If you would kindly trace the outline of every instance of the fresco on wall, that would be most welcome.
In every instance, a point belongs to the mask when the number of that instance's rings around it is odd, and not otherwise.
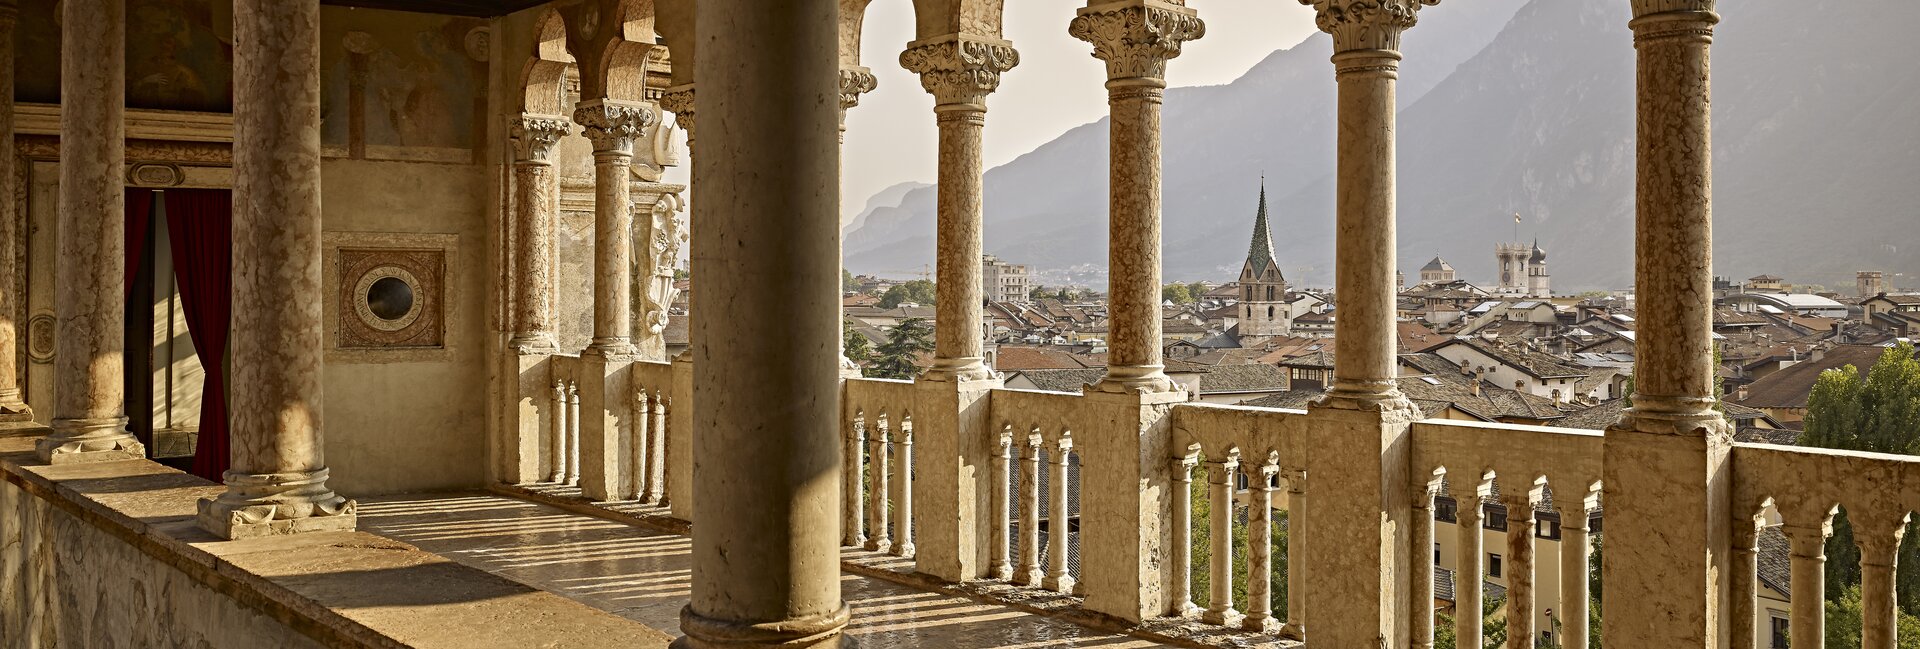
[[[470,163],[487,92],[484,20],[401,12],[327,7],[323,9],[324,39],[322,46],[323,94],[323,143],[329,156]]]
[[[210,0],[129,0],[127,7],[128,42],[127,55],[127,103],[131,108],[230,113],[232,104],[231,4]],[[59,97],[59,25],[55,15],[55,0],[22,0],[16,35],[16,101],[57,104]]]

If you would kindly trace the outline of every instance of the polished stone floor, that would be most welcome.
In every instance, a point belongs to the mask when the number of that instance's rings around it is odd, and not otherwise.
[[[448,558],[535,587],[547,590],[671,633],[678,631],[678,613],[690,594],[690,539],[572,513],[543,505],[489,494],[437,494],[362,499],[359,507],[361,530],[406,542]],[[933,647],[963,649],[1017,649],[1051,647],[1095,647],[1119,649],[1160,646],[1147,640],[1107,633],[1012,608],[916,589],[883,580],[845,573],[842,590],[854,613],[847,632],[869,647]]]

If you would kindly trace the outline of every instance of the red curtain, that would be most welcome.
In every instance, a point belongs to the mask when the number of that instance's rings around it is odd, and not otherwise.
[[[124,269],[123,296],[130,296],[133,282],[144,260],[145,245],[150,227],[151,217],[155,193],[153,189],[129,188],[125,189],[125,226],[123,231],[125,264]]]
[[[165,210],[175,273],[189,330],[205,373],[200,426],[192,469],[193,474],[220,483],[229,464],[229,430],[226,398],[225,355],[231,319],[231,241],[232,197],[228,190],[176,189],[164,192]]]

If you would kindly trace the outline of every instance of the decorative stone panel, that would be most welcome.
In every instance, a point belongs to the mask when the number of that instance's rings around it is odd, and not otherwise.
[[[449,356],[447,323],[455,321],[455,285],[448,276],[456,261],[458,235],[328,232],[326,236],[326,336],[329,362],[380,362],[444,360]]]

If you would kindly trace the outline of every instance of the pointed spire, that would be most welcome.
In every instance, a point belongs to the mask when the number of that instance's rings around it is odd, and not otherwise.
[[[1247,260],[1252,276],[1257,277],[1265,273],[1266,269],[1276,264],[1269,227],[1264,182],[1264,175],[1262,175],[1260,187],[1258,209]]]

